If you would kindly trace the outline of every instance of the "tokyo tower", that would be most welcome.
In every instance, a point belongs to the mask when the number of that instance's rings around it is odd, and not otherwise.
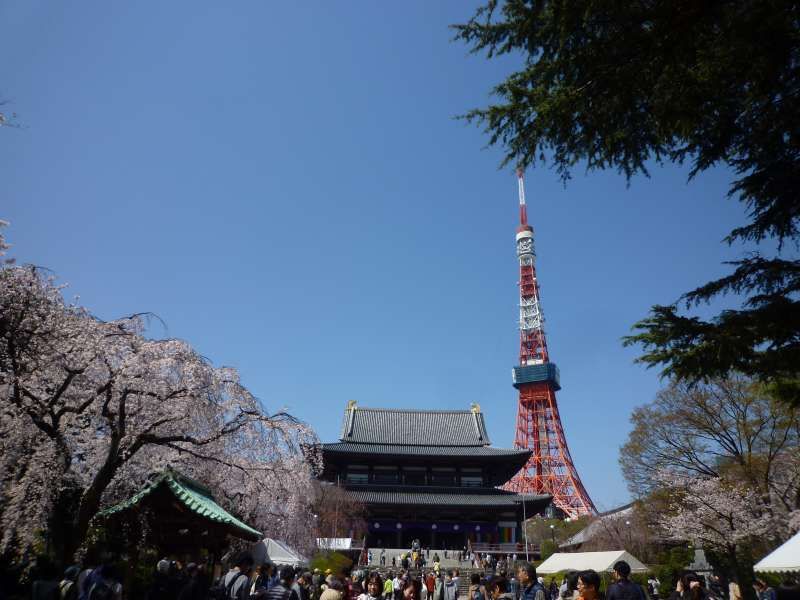
[[[533,229],[528,223],[522,170],[518,170],[520,222],[516,235],[516,246],[519,264],[520,315],[519,319],[520,341],[519,366],[513,368],[513,385],[519,392],[518,410],[514,446],[518,448],[531,450],[532,454],[526,464],[506,486],[517,493],[550,494],[556,507],[570,518],[596,513],[596,509],[581,481],[570,455],[557,406],[556,391],[560,390],[559,373],[556,364],[550,361],[543,324],[544,320],[540,302],[539,287],[536,274]]]

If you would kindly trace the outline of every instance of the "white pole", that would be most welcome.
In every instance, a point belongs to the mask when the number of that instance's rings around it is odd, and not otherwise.
[[[525,541],[526,562],[530,562],[529,555],[529,551],[527,531],[526,520],[526,510],[524,496],[523,494],[523,533]]]

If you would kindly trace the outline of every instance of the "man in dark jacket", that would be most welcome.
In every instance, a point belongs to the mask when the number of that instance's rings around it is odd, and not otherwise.
[[[292,584],[295,576],[294,569],[290,566],[282,566],[278,573],[278,582],[269,589],[264,597],[268,600],[299,600],[297,593],[292,588]]]
[[[613,567],[613,574],[616,581],[608,587],[607,594],[607,600],[646,600],[646,597],[640,585],[629,580],[631,569],[630,565],[625,561],[617,561]]]
[[[530,562],[524,562],[518,567],[517,576],[520,586],[520,600],[545,600],[545,591],[542,585],[538,583],[536,571],[535,567]]]

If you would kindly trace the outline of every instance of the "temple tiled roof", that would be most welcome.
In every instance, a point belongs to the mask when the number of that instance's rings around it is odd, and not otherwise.
[[[491,443],[487,433],[483,415],[477,407],[472,410],[412,410],[361,408],[352,404],[346,408],[341,437],[341,442],[394,445],[409,445],[430,446],[433,442],[437,446],[487,446]]]
[[[363,444],[347,442],[336,442],[321,445],[326,452],[361,454],[368,450],[369,454],[377,454],[391,456],[431,456],[444,457],[451,456],[455,457],[466,456],[489,457],[519,457],[522,466],[527,459],[531,452],[527,450],[497,448],[486,446],[450,446],[387,444]]]
[[[515,507],[523,501],[534,513],[543,508],[551,501],[550,495],[522,495],[495,489],[463,490],[456,491],[446,488],[419,488],[415,490],[395,487],[391,489],[348,489],[347,494],[366,505],[384,504],[391,505],[402,504],[422,506],[458,506]]]

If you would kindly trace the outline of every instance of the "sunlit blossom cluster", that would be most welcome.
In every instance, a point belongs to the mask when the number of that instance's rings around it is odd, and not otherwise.
[[[0,271],[0,387],[3,409],[0,415],[0,523],[3,529],[0,550],[26,552],[63,526],[72,540],[84,540],[92,520],[102,508],[127,497],[141,487],[152,474],[170,465],[208,484],[221,504],[265,532],[305,548],[312,542],[307,528],[313,465],[303,451],[317,442],[312,429],[282,411],[270,413],[241,383],[236,369],[215,367],[182,339],[148,339],[146,314],[106,322],[94,317],[84,308],[64,301],[62,287],[36,268],[7,266]],[[75,522],[55,522],[53,514],[71,514]]]
[[[690,541],[699,546],[725,549],[734,548],[739,544],[760,537],[770,537],[774,535],[779,524],[759,493],[751,487],[717,477],[694,476],[663,470],[658,477],[660,483],[670,496],[669,509],[660,515],[659,524],[665,537],[678,541]]]

